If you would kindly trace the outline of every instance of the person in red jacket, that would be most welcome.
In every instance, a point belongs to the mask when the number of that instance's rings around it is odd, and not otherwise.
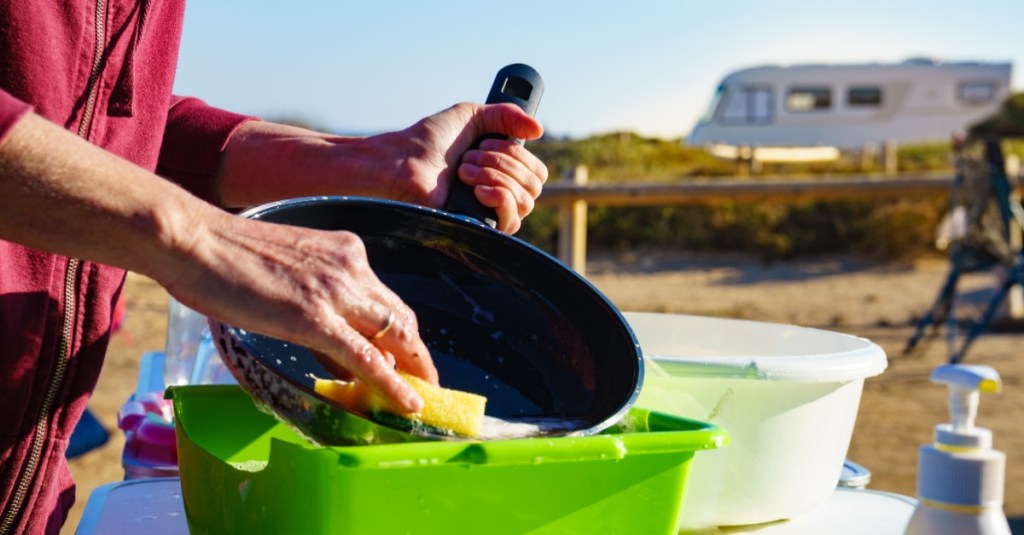
[[[374,196],[440,207],[453,179],[469,183],[482,203],[498,210],[500,229],[513,233],[531,210],[548,173],[542,163],[520,145],[493,139],[470,151],[471,142],[486,132],[533,140],[543,133],[540,124],[513,106],[462,103],[428,117],[401,131],[366,137],[343,137],[275,124],[213,108],[196,99],[171,95],[182,22],[183,0],[108,0],[92,2],[3,2],[0,10],[0,409],[0,533],[57,533],[74,499],[74,486],[63,457],[68,439],[97,380],[126,269],[153,278],[186,306],[229,323],[308,346],[323,354],[329,367],[346,369],[381,393],[397,411],[416,411],[423,402],[396,374],[395,367],[436,383],[436,371],[419,335],[414,312],[373,275],[360,239],[351,233],[317,231],[242,219],[223,209],[306,195],[339,194]],[[383,337],[374,337],[387,324],[392,324]]]

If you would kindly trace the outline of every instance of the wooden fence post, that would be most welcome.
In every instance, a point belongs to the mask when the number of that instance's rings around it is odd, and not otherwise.
[[[581,275],[585,277],[586,265],[587,211],[587,201],[580,199],[570,199],[559,204],[560,227],[558,238],[558,258],[564,263],[570,266]],[[576,186],[584,186],[588,180],[588,168],[584,165],[577,165],[572,176],[562,180]]]
[[[861,148],[860,153],[860,162],[859,169],[862,171],[868,171],[874,168],[876,159],[875,148],[871,143],[864,143]]]
[[[887,140],[883,143],[882,158],[882,168],[885,175],[896,175],[898,170],[897,151],[898,148],[897,143],[891,140]]]

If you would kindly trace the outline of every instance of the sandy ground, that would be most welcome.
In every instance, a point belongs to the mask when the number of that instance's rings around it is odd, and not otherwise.
[[[930,441],[933,424],[947,420],[945,389],[928,381],[929,369],[946,361],[947,349],[941,334],[910,357],[901,353],[916,318],[929,308],[946,276],[947,262],[941,259],[927,259],[905,264],[878,264],[855,259],[810,260],[767,264],[739,256],[704,256],[639,253],[612,257],[594,256],[588,266],[588,278],[622,310],[695,314],[797,324],[864,336],[882,346],[890,357],[888,371],[866,382],[849,457],[872,471],[871,489],[914,495],[918,445]],[[70,463],[78,484],[78,502],[63,532],[72,534],[91,491],[97,486],[123,479],[120,456],[124,441],[116,426],[116,412],[134,389],[139,356],[146,351],[164,349],[167,295],[158,285],[142,276],[130,275],[127,283],[128,315],[124,329],[115,336],[91,408],[112,433],[110,443]],[[984,398],[977,423],[994,430],[996,447],[1008,454],[1005,509],[1018,522],[1024,519],[1024,336],[1024,324],[1005,321],[977,340],[966,361],[994,366],[1003,376],[1004,392]],[[985,302],[995,279],[991,273],[966,276],[961,282],[961,309],[968,318]]]

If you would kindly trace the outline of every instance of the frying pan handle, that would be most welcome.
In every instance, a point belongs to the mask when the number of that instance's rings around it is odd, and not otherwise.
[[[486,100],[486,104],[503,103],[514,103],[532,117],[536,113],[544,88],[543,80],[537,71],[525,64],[512,64],[501,69],[497,74]],[[495,210],[485,206],[477,200],[471,187],[456,177],[453,181],[444,209],[449,212],[472,217],[492,227],[496,227],[497,215]],[[509,139],[506,135],[488,134],[476,140],[471,149],[476,149],[484,139],[492,138]],[[516,139],[517,143],[522,144],[523,140]]]

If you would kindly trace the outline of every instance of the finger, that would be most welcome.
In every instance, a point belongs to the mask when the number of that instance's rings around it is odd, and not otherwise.
[[[400,312],[394,313],[391,327],[371,341],[387,355],[391,355],[398,369],[421,378],[437,386],[439,380],[438,373],[434,365],[428,348],[419,335],[418,323],[414,314],[408,307],[400,302],[391,304]]]
[[[466,164],[470,164],[480,168],[493,170],[513,180],[523,187],[526,193],[534,199],[541,194],[543,185],[547,178],[547,168],[527,150],[521,146],[510,141],[498,140],[488,140],[477,150],[468,151],[463,157],[462,162]]]
[[[536,178],[542,186],[547,181],[549,172],[548,167],[533,153],[524,145],[508,139],[486,138],[479,145],[478,149],[482,151],[489,151],[505,154],[527,170],[529,175]]]
[[[477,198],[483,205],[494,209],[498,217],[498,229],[509,234],[515,234],[521,227],[521,218],[519,214],[517,202],[512,193],[508,188],[485,185],[481,185],[474,188],[474,192]]]
[[[388,409],[400,413],[417,413],[423,408],[423,401],[417,392],[404,380],[399,376],[385,354],[361,334],[349,326],[341,317],[323,329],[324,338],[318,345],[318,351],[313,353],[324,360],[319,361],[334,375],[344,375],[350,372],[376,392],[381,398]]]
[[[349,322],[372,343],[391,357],[393,363],[400,369],[436,385],[439,379],[428,349],[419,334],[418,323],[414,311],[389,289],[381,283],[371,290],[366,301],[374,303],[365,309],[371,311],[358,314]]]
[[[543,134],[543,127],[539,122],[514,104],[503,103],[499,104],[486,105],[479,116],[481,131],[489,133],[503,134],[513,138],[530,140],[540,138]]]
[[[406,314],[405,307],[400,302],[396,305],[386,298],[379,291],[369,290],[359,300],[350,295],[345,305],[348,309],[342,314],[350,325],[366,338],[374,343],[385,336],[389,336],[400,322],[398,316]],[[360,302],[362,306],[351,303],[354,301]]]
[[[481,168],[471,164],[463,164],[459,169],[459,178],[474,187],[474,192],[478,200],[484,205],[495,209],[498,213],[500,222],[507,216],[511,216],[517,219],[521,219],[533,211],[535,204],[534,197],[517,181],[513,178],[492,168]]]
[[[334,379],[347,382],[355,379],[355,375],[351,371],[346,368],[331,365],[333,366],[327,367]],[[316,360],[322,363],[326,363],[331,360],[331,357],[327,354],[321,351],[315,350],[310,348],[309,350]]]
[[[363,253],[359,261],[350,263],[349,269],[353,278],[357,283],[349,285],[345,291],[332,293],[333,308],[326,314],[333,317],[339,313],[345,322],[377,347],[389,351],[389,363],[396,364],[404,371],[417,376],[433,384],[438,384],[438,376],[425,344],[420,338],[415,313],[396,294],[383,284],[371,269]],[[358,240],[358,246],[362,248],[362,242]]]

